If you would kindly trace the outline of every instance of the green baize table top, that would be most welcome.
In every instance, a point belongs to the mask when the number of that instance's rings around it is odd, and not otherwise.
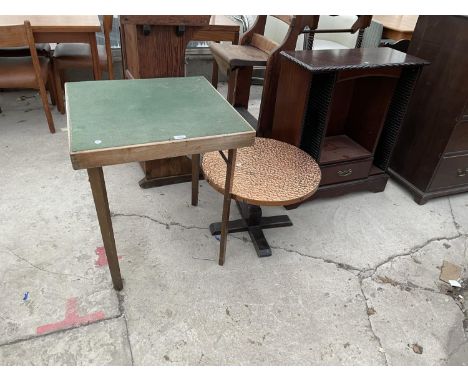
[[[170,78],[77,82],[65,84],[66,90],[70,153],[124,147],[150,143],[224,135],[255,131],[250,126],[204,77],[177,77]]]

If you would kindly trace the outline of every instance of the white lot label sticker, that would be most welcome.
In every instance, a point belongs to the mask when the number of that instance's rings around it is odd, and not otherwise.
[[[173,138],[176,140],[186,139],[186,135],[175,135]]]

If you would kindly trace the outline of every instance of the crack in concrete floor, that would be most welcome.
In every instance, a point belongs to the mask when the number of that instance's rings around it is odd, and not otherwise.
[[[96,321],[88,322],[74,326],[62,329],[55,330],[53,331],[38,335],[33,335],[15,339],[11,341],[0,343],[0,347],[11,345],[39,338],[46,337],[78,329],[84,327],[90,326],[104,322],[114,320],[122,317],[122,313],[120,311],[119,314],[97,320]]]
[[[456,221],[451,207],[450,208],[454,224],[458,233],[456,236],[431,238],[423,243],[414,246],[408,251],[404,253],[389,256],[386,260],[379,263],[374,267],[362,269],[345,263],[306,254],[296,250],[279,246],[271,246],[271,248],[295,254],[300,256],[322,261],[328,264],[333,264],[339,269],[346,271],[357,278],[366,309],[370,309],[368,297],[364,291],[362,283],[365,279],[371,278],[375,282],[379,282],[374,277],[379,268],[399,258],[406,257],[412,257],[412,255],[434,242],[444,240],[450,241],[462,237],[466,239],[468,235],[460,232],[460,227]],[[26,341],[43,336],[48,336],[86,326],[97,324],[103,321],[113,320],[123,317],[125,323],[127,342],[130,352],[132,365],[134,361],[127,320],[125,313],[124,301],[125,297],[122,292],[116,292],[119,304],[119,314],[96,321],[69,328],[59,330],[41,335],[35,335],[22,338],[0,344],[0,346],[4,346]],[[162,221],[147,215],[127,213],[111,213],[112,217],[128,217],[145,219],[167,228],[173,226],[188,230],[195,229],[207,231],[209,228],[190,225],[185,225],[181,223],[172,221],[168,222]],[[387,357],[380,338],[373,326],[371,317],[365,312],[370,330],[379,347],[377,350],[385,365],[389,364]],[[77,279],[91,280],[81,275],[54,272],[37,266],[24,258],[7,249],[10,254],[41,271],[62,276],[74,277]],[[403,283],[392,280],[389,283],[393,286],[403,288],[419,289],[438,294],[445,294],[440,291],[424,287],[411,283]],[[230,237],[239,240],[245,241],[244,237],[240,237],[231,234]],[[216,261],[215,259],[199,258],[191,257],[198,260]],[[465,254],[468,248],[465,240],[464,248]],[[468,339],[466,341],[451,353],[455,353]]]
[[[85,277],[85,276],[67,273],[57,272],[51,271],[45,268],[40,267],[32,263],[28,260],[15,253],[15,252],[10,249],[6,248],[7,253],[26,263],[32,267],[38,270],[49,274],[61,276],[71,277],[75,277],[75,281],[81,281],[81,279],[85,280],[92,281],[92,279]]]
[[[125,299],[125,295],[122,291],[116,292],[118,300],[118,305],[119,311],[124,320],[125,326],[127,344],[129,348],[130,353],[131,363],[132,367],[135,364],[134,359],[132,347],[130,340],[130,336],[129,333],[127,316],[126,316],[124,303]]]
[[[465,237],[464,248],[464,254],[466,260],[468,233],[462,233],[462,226],[457,222],[450,197],[447,198],[452,220],[458,235],[452,236],[431,238],[423,243],[412,247],[408,251],[390,256],[375,266],[376,267],[362,269],[348,264],[322,258],[318,256],[312,256],[290,249],[279,247],[272,247],[272,248],[285,251],[331,264],[352,274],[358,279],[362,297],[365,299],[365,304],[369,309],[368,299],[364,291],[362,282],[367,279],[377,282],[374,277],[379,268],[399,258],[411,257],[418,251],[436,241],[443,240],[451,241],[461,237]],[[38,336],[37,335],[17,340],[2,344],[0,346],[26,341],[43,336],[48,336],[65,331],[74,330],[83,326],[93,325],[103,321],[117,319],[123,316],[125,321],[128,345],[132,351],[129,339],[127,320],[125,313],[124,298],[123,294],[116,292],[118,297],[119,305],[119,314],[94,322],[45,334]],[[173,226],[183,229],[191,229],[208,230],[207,227],[201,227],[185,225],[177,222],[171,222],[167,223],[156,219],[146,215],[130,214],[117,214],[112,215],[114,216],[131,217],[147,219],[155,223],[169,228]],[[80,275],[55,272],[39,266],[18,255],[14,252],[8,253],[31,266],[40,271],[56,275],[62,277],[72,277],[87,280],[89,279]],[[397,281],[395,287],[403,288],[407,287],[424,290],[431,293],[442,294],[442,292],[423,287],[413,284],[405,284]],[[367,314],[370,327],[378,343],[381,344],[380,340],[372,326],[372,318]],[[385,358],[385,363],[388,364],[387,356],[383,352],[383,358]],[[193,259],[215,261],[212,259],[196,258]],[[245,240],[232,235],[230,237],[242,240]],[[37,110],[43,110],[39,106]],[[134,362],[132,353],[132,363]]]
[[[457,232],[461,234],[460,229],[461,229],[461,225],[457,222],[454,214],[452,205],[450,197],[447,198],[449,206],[452,219],[453,222],[456,230],[457,230]]]
[[[269,246],[273,249],[281,250],[289,253],[293,253],[300,256],[322,261],[328,264],[333,264],[338,268],[346,271],[358,279],[361,294],[367,309],[371,308],[368,302],[368,297],[364,291],[362,283],[364,280],[370,278],[375,282],[379,282],[374,279],[375,274],[379,268],[399,258],[406,257],[412,257],[413,254],[423,249],[434,242],[444,240],[449,241],[457,239],[461,237],[465,237],[465,256],[467,249],[466,239],[468,235],[460,232],[461,226],[457,223],[449,200],[451,215],[454,225],[458,233],[457,235],[445,237],[437,237],[426,240],[424,243],[416,245],[411,248],[406,252],[389,256],[387,259],[377,264],[375,267],[362,269],[345,263],[339,262],[329,259],[325,259],[318,256],[312,256],[293,249],[286,248],[279,246]],[[146,219],[163,226],[176,226],[185,229],[190,229],[209,230],[205,227],[189,226],[176,222],[166,222],[158,220],[147,215],[135,214],[131,214],[113,213],[112,216],[119,217],[134,217]],[[369,314],[365,313],[372,333],[379,346],[378,352],[383,359],[385,365],[389,364],[387,357],[380,338],[373,327],[372,320]],[[445,295],[445,293],[433,289],[420,286],[413,283],[402,283],[391,280],[390,285],[408,289],[407,288],[423,290],[428,292]],[[230,234],[230,237],[238,240],[245,241],[245,238]],[[211,261],[217,261],[214,259],[192,257],[193,259]],[[457,307],[462,309],[457,303],[453,300]]]
[[[381,355],[382,353],[382,356],[384,360],[385,365],[388,366],[389,364],[387,356],[384,348],[383,347],[382,342],[380,338],[377,334],[373,326],[372,321],[369,314],[366,311],[366,314],[370,329],[379,345],[379,349],[378,350]],[[368,299],[363,289],[362,281],[364,281],[362,279],[358,277],[359,284],[361,293],[364,299],[365,304],[367,309],[366,310],[370,309],[371,307],[368,302]]]
[[[111,211],[111,217],[131,217],[142,218],[147,219],[160,225],[165,226],[167,230],[168,229],[172,226],[180,227],[184,229],[188,229],[188,230],[192,229],[207,230],[207,228],[205,227],[191,226],[184,225],[180,223],[171,221],[172,222],[164,222],[151,217],[147,215],[138,214],[134,214],[112,213]]]

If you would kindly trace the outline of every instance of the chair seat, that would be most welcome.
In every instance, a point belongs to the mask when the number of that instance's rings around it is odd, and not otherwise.
[[[0,88],[27,88],[38,89],[38,85],[31,57],[0,57]],[[39,57],[39,61],[42,79],[45,84],[47,81],[49,59],[44,57]]]
[[[66,66],[79,67],[92,67],[91,50],[89,44],[83,43],[61,43],[56,46],[53,57],[59,64],[62,68]],[[98,44],[99,63],[102,68],[107,68],[107,54],[104,46]]]
[[[270,55],[252,46],[223,44],[219,43],[210,43],[210,48],[214,57],[220,66],[227,66],[222,63],[226,64],[231,68],[251,66],[265,66]]]
[[[313,195],[319,186],[321,178],[321,172],[319,167],[312,157],[295,146],[276,140],[264,138],[256,138],[253,146],[238,149],[232,189],[232,199],[259,206],[288,205],[298,203]],[[219,192],[224,193],[226,174],[226,164],[219,152],[211,152],[203,155],[201,164],[205,178],[209,184]]]
[[[0,57],[19,57],[30,56],[30,50],[28,46],[23,47],[3,48],[0,49]],[[37,53],[39,56],[50,57],[51,48],[49,43],[42,43],[40,44],[35,44]]]

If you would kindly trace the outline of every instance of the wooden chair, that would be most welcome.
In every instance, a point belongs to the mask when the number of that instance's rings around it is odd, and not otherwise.
[[[65,113],[64,98],[64,73],[66,69],[75,68],[93,68],[91,52],[89,44],[81,43],[61,43],[56,46],[53,56],[53,62],[54,76],[57,89],[57,109],[63,114]],[[112,31],[113,15],[107,15],[103,17],[103,29],[105,41],[105,46],[98,45],[99,61],[101,70],[107,70],[109,80],[114,79],[111,47],[110,40],[110,32]]]
[[[55,88],[50,68],[50,62],[48,58],[44,57],[38,57],[31,26],[29,21],[25,21],[23,25],[4,26],[0,28],[0,48],[10,48],[28,46],[30,51],[30,56],[16,57],[0,57],[0,88],[25,88],[38,89],[40,94],[47,120],[50,132],[55,134],[55,128],[51,112],[49,107],[46,88],[48,81],[52,83],[50,87],[51,89]],[[51,98],[53,98],[53,92],[51,92]]]
[[[234,45],[211,43],[210,47],[215,60],[220,69],[225,71],[228,76],[228,100],[233,106],[247,109],[249,98],[251,79],[254,66],[265,66],[265,73],[263,90],[257,129],[259,136],[267,136],[271,129],[273,118],[279,72],[279,55],[282,50],[294,50],[298,37],[307,26],[310,30],[315,30],[318,24],[319,16],[271,16],[289,25],[286,35],[280,45],[264,36],[265,27],[267,19],[266,15],[257,16],[256,21],[252,27],[243,34],[239,45]]]

